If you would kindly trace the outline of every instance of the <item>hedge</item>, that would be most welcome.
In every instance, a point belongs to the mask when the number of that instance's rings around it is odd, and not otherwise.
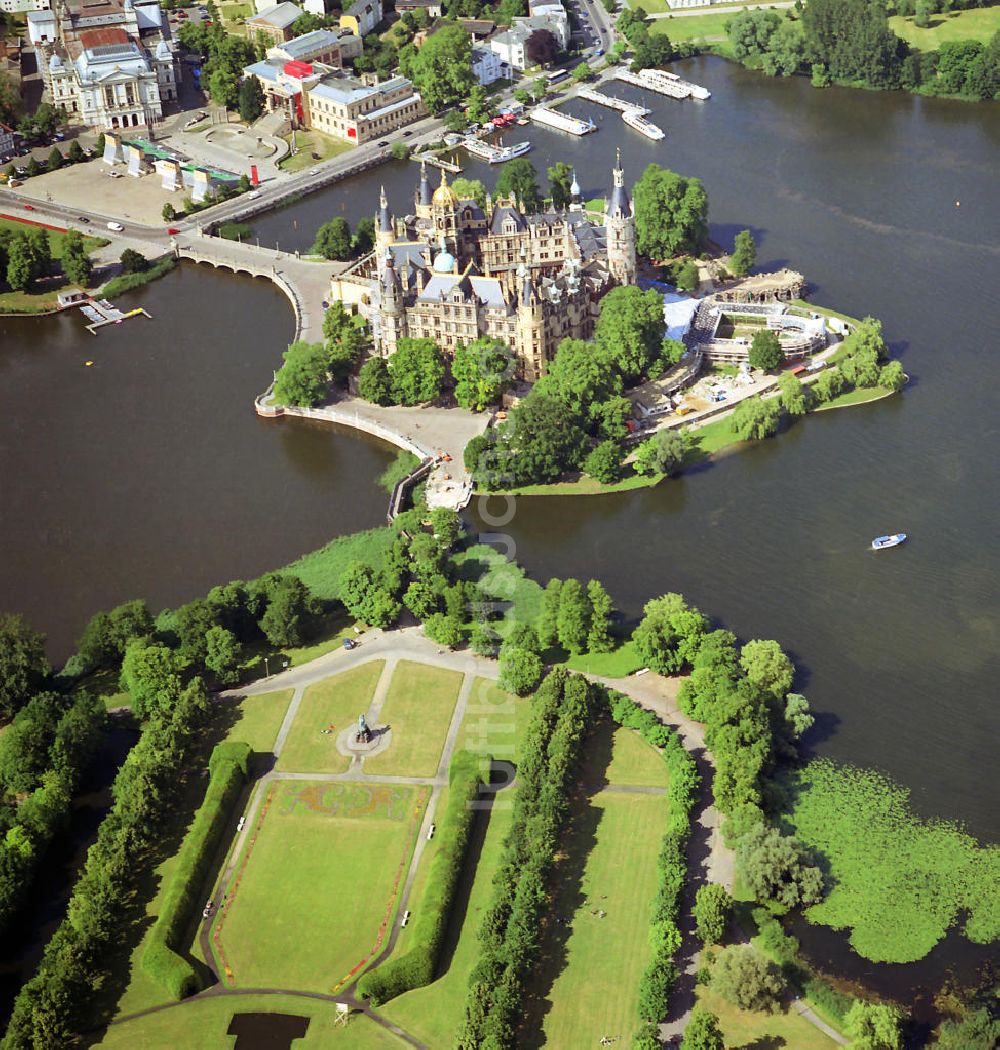
[[[210,779],[203,802],[183,843],[177,865],[142,959],[143,968],[176,1001],[200,991],[204,987],[202,977],[189,960],[179,954],[186,934],[200,904],[200,895],[221,838],[230,821],[233,807],[245,783],[251,749],[247,743],[226,742],[216,746],[209,760]]]
[[[673,958],[681,943],[679,922],[681,897],[687,876],[686,848],[691,829],[690,813],[698,794],[700,779],[694,759],[684,748],[676,734],[655,715],[624,694],[608,691],[607,696],[609,714],[616,723],[639,732],[647,743],[661,749],[669,773],[667,825],[657,862],[658,884],[651,915],[650,938],[653,957],[639,981],[639,1016],[643,1022],[658,1023],[666,1016],[671,992],[678,974]]]
[[[465,862],[473,821],[477,810],[473,804],[483,787],[481,775],[482,757],[467,751],[459,751],[453,757],[449,771],[450,791],[448,803],[437,830],[439,842],[415,927],[415,945],[408,952],[368,973],[359,982],[358,993],[377,1006],[399,995],[432,982],[443,945],[459,881]]]

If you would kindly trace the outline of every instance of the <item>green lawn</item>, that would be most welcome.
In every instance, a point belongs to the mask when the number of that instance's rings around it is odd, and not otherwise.
[[[454,952],[445,955],[445,972],[430,985],[407,993],[380,1008],[380,1013],[435,1050],[453,1045],[463,1019],[469,976],[479,957],[478,929],[483,915],[492,898],[492,880],[502,849],[503,840],[510,826],[511,812],[509,806],[499,806],[490,813],[485,838],[474,874],[467,872],[463,880],[472,879],[471,889],[468,900]]]
[[[353,148],[351,143],[341,141],[316,131],[306,131],[298,130],[294,134],[296,153],[287,157],[278,164],[281,169],[291,173],[305,170],[330,159]],[[290,134],[284,137],[291,144],[292,138]]]
[[[724,25],[742,10],[747,9],[742,4],[725,10],[698,16],[658,19],[649,23],[651,33],[665,34],[674,42],[701,40],[713,44],[714,50],[724,54],[728,52],[729,46]]]
[[[292,996],[251,994],[219,996],[186,1001],[161,1012],[117,1024],[108,1029],[98,1046],[105,1050],[163,1050],[164,1046],[188,1050],[233,1050],[236,1036],[226,1034],[234,1014],[275,1013],[309,1018],[309,1026],[304,1037],[292,1043],[295,1050],[398,1050],[407,1044],[363,1015],[355,1015],[346,1027],[334,1026],[336,1010],[333,1002]]]
[[[359,714],[367,711],[385,663],[378,660],[355,668],[308,687],[277,763],[278,770],[302,772],[345,772],[350,760],[338,752],[335,743],[337,734],[345,727],[355,723]]]
[[[282,570],[300,577],[315,595],[326,600],[339,598],[339,583],[344,570],[352,561],[359,560],[370,566],[378,566],[397,535],[388,525],[336,538],[319,550],[303,555]]]
[[[611,760],[605,772],[605,777],[610,785],[622,785],[664,787],[668,786],[668,772],[666,764],[660,752],[644,741],[635,730],[619,727],[614,732]]]
[[[652,487],[664,479],[664,475],[657,475],[650,477],[632,474],[620,481],[608,484],[602,483],[587,475],[581,475],[577,480],[543,484],[529,485],[509,490],[512,495],[534,496],[557,495],[601,495]]]
[[[1000,6],[991,6],[953,12],[947,15],[939,14],[931,16],[928,28],[917,28],[912,17],[893,16],[889,20],[889,26],[891,30],[913,47],[921,51],[937,50],[944,42],[974,40],[986,43],[1000,28]]]
[[[741,1010],[728,1002],[705,986],[697,986],[698,1003],[718,1017],[726,1046],[746,1050],[752,1047],[786,1047],[790,1048],[807,1047],[811,1050],[818,1050],[837,1046],[835,1042],[797,1014],[791,1011],[783,1013],[769,1014]]]
[[[519,698],[500,689],[495,682],[484,678],[475,678],[471,689],[464,718],[456,741],[456,749],[464,749],[479,754],[492,756],[495,761],[516,762],[530,721],[530,701],[526,698]]]
[[[225,739],[245,742],[257,753],[267,753],[272,751],[279,730],[286,713],[293,694],[292,688],[259,695],[253,695],[231,700],[220,700],[220,704],[231,708],[235,720],[227,731]]]
[[[339,988],[352,971],[359,972],[380,946],[380,924],[391,921],[405,876],[428,793],[427,789],[384,785],[279,782],[268,792],[264,817],[254,814],[255,834],[239,862],[228,890],[228,903],[212,931],[218,934],[225,960],[237,987],[274,987],[330,993]]]
[[[392,731],[392,743],[385,752],[364,760],[365,773],[419,776],[432,776],[436,773],[463,679],[462,673],[401,660],[397,665],[379,717],[380,724],[388,725]]]
[[[48,229],[49,238],[52,254],[55,259],[61,259],[65,234]],[[33,227],[31,223],[18,221],[0,216],[0,230],[8,229],[17,232],[25,232]],[[91,252],[110,243],[106,238],[85,235],[83,239],[86,250]]]
[[[813,411],[824,411],[836,408],[868,403],[892,396],[894,392],[887,388],[877,386],[868,388],[858,388],[842,393],[827,403],[817,406]]]
[[[539,583],[526,575],[524,569],[515,562],[508,559],[503,552],[484,544],[477,544],[457,554],[453,559],[461,578],[475,581],[483,594],[504,606],[503,619],[494,625],[504,637],[513,623],[534,624],[539,613],[543,588]]]
[[[611,653],[582,654],[570,656],[566,663],[567,668],[585,673],[599,675],[611,678],[625,677],[642,668],[644,663],[637,653],[630,639]]]
[[[669,808],[664,797],[603,792],[574,803],[565,844],[566,858],[558,867],[551,916],[571,921],[567,940],[564,926],[551,925],[543,947],[543,965],[528,988],[535,1001],[528,1006],[529,1017],[540,1017],[545,1038],[525,1045],[567,1048],[597,1046],[603,1034],[621,1038],[620,1045],[627,1048],[640,1024],[637,1011],[639,979],[650,958],[648,939],[650,908],[657,886],[656,863]],[[602,918],[594,912],[601,910],[607,914]]]

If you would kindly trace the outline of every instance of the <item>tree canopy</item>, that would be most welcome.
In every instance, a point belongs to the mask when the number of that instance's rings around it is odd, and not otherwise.
[[[532,213],[540,209],[541,201],[536,170],[531,162],[522,157],[508,162],[504,165],[496,184],[496,193],[498,197],[512,198],[519,202],[527,213]]]
[[[653,162],[646,168],[633,190],[637,247],[640,252],[655,259],[667,259],[682,252],[698,252],[707,240],[708,197],[699,179],[682,176]]]
[[[450,103],[466,101],[477,82],[472,70],[471,38],[464,28],[454,23],[447,23],[426,39],[423,46],[404,57],[405,48],[400,51],[400,70],[413,81],[430,111],[437,113]]]

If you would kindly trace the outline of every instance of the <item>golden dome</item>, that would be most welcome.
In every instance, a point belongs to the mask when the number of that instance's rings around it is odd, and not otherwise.
[[[452,188],[447,184],[446,172],[442,168],[441,182],[440,186],[434,191],[432,199],[432,206],[438,208],[447,208],[456,209],[458,206],[458,199]]]

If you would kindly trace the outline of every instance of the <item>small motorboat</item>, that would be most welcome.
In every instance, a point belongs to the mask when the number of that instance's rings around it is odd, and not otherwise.
[[[873,539],[871,545],[872,549],[879,550],[894,547],[903,543],[907,537],[905,533],[895,534],[880,536]]]

